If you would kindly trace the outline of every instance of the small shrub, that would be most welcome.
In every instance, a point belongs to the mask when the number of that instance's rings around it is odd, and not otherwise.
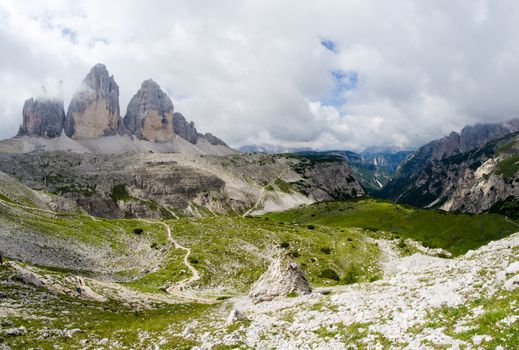
[[[199,262],[199,260],[193,257],[190,257],[189,260],[190,263],[193,264],[198,264]]]
[[[331,248],[327,247],[323,247],[319,250],[321,250],[321,252],[328,255],[331,254]]]
[[[112,189],[111,196],[110,196],[113,201],[116,202],[120,200],[124,201],[128,201],[132,199],[132,198],[128,192],[125,184],[117,184],[119,185],[115,185]]]
[[[290,244],[287,242],[285,241],[280,244],[280,248],[286,249],[289,248]]]
[[[351,241],[350,242],[354,240],[351,238],[347,238],[347,241]]]
[[[315,228],[315,226],[313,225],[307,225],[307,228],[311,230],[314,230]]]
[[[334,270],[328,268],[324,270],[323,270],[320,275],[321,278],[328,279],[336,281],[339,281],[340,279],[338,275]]]
[[[346,271],[344,272],[344,276],[342,280],[341,279],[341,284],[350,284],[358,282],[359,278],[359,277],[362,273],[362,271],[355,265],[350,265]]]
[[[381,276],[377,275],[373,275],[369,278],[369,282],[374,282],[381,279]]]
[[[299,296],[299,294],[295,291],[293,291],[289,293],[288,292],[287,297],[291,298],[295,298]]]
[[[300,257],[300,253],[296,251],[294,251],[290,253],[292,257],[296,258],[299,257]]]
[[[150,248],[154,249],[158,249],[159,246],[158,243],[154,242],[150,245]]]
[[[406,248],[406,244],[404,239],[402,238],[401,238],[398,243],[397,246],[398,248],[402,249]]]
[[[143,233],[145,231],[141,228],[136,228],[132,231],[136,234],[139,235]]]

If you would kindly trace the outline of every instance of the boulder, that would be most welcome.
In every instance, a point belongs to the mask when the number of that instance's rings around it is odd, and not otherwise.
[[[18,136],[38,136],[48,138],[58,137],[61,135],[65,119],[64,104],[63,100],[55,98],[31,98],[25,101],[22,114],[23,116],[23,121],[18,133]]]
[[[119,88],[115,81],[113,76],[110,76],[104,64],[96,64],[90,71],[84,79],[81,88],[74,95],[70,103],[65,121],[64,128],[66,135],[75,139],[95,138],[114,135],[118,133],[123,134],[123,126],[121,122],[119,102]]]
[[[124,124],[127,130],[140,139],[155,142],[163,142],[170,141],[174,139],[173,117],[174,107],[171,100],[161,89],[157,83],[150,79],[143,82],[140,88],[130,101],[124,120]]]
[[[270,301],[279,296],[287,296],[292,293],[307,294],[311,292],[311,288],[300,267],[287,253],[280,253],[271,264],[268,269],[253,285],[249,293],[249,296],[255,304],[266,301]]]
[[[242,312],[235,308],[233,308],[230,313],[226,321],[225,325],[228,326],[229,326],[238,321],[245,321],[248,319],[247,318]]]

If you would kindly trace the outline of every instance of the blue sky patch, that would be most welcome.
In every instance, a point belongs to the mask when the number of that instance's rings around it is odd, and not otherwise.
[[[332,93],[320,101],[325,105],[329,105],[337,107],[342,105],[346,103],[346,100],[344,96],[344,92],[352,90],[356,88],[358,84],[358,73],[351,71],[334,70],[329,73],[334,77],[335,85]]]
[[[335,53],[337,53],[337,49],[336,45],[334,41],[325,39],[326,40],[321,40],[321,45],[326,48],[326,49]]]

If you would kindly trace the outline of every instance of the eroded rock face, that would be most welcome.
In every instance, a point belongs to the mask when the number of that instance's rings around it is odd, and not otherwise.
[[[59,137],[61,135],[65,118],[64,105],[63,100],[49,98],[49,99],[42,98],[38,99],[31,98],[26,100],[23,107],[23,121],[19,131],[18,136],[37,136],[49,138]]]
[[[175,112],[173,115],[173,129],[176,134],[193,144],[196,144],[198,140],[198,133],[195,127],[194,122],[188,122],[185,118],[181,113]]]
[[[124,124],[129,131],[139,139],[155,142],[161,142],[170,141],[174,139],[173,122],[173,116],[174,108],[171,99],[163,92],[158,84],[151,79],[143,82],[139,90],[129,103],[126,114],[124,118]]]
[[[113,76],[110,76],[106,68],[103,64],[97,64],[92,68],[83,81],[83,86],[73,97],[69,106],[64,127],[66,135],[75,139],[94,138],[105,136],[115,135],[118,131],[122,133],[122,128],[119,103],[119,88],[115,81]]]
[[[311,293],[311,288],[308,282],[298,264],[287,254],[279,254],[271,264],[266,272],[255,282],[248,294],[254,303],[259,303],[265,301],[269,301],[279,296],[286,296],[291,293],[306,294]]]
[[[440,186],[432,192],[423,188],[429,177],[441,176],[445,173],[431,173],[432,168],[439,170],[438,165],[451,162],[446,159],[460,157],[464,153],[475,150],[494,140],[499,139],[511,133],[519,131],[519,119],[513,119],[503,123],[491,124],[478,124],[464,127],[460,133],[453,132],[439,140],[435,140],[419,148],[405,161],[401,164],[394,178],[379,192],[377,196],[401,203],[422,207],[432,204],[441,190]]]
[[[215,136],[210,133],[205,133],[207,134],[199,134],[199,136],[207,140],[210,144],[215,145],[220,145],[227,146],[225,142]]]

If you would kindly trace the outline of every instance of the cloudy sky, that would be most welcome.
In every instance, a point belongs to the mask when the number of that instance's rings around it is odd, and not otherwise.
[[[171,97],[177,110],[195,122],[200,131],[212,132],[232,145],[263,144],[322,149],[338,148],[359,150],[372,146],[405,148],[416,146],[471,123],[502,121],[519,115],[519,2],[512,0],[418,0],[380,1],[362,0],[310,1],[298,0],[214,1],[188,0],[184,1],[46,0],[0,0],[0,138],[14,137],[21,121],[23,100],[40,94],[42,85],[53,86],[60,80],[65,84],[65,109],[71,96],[91,66],[98,62],[104,62],[120,87],[120,102],[123,115],[129,100],[144,79],[154,78]]]

